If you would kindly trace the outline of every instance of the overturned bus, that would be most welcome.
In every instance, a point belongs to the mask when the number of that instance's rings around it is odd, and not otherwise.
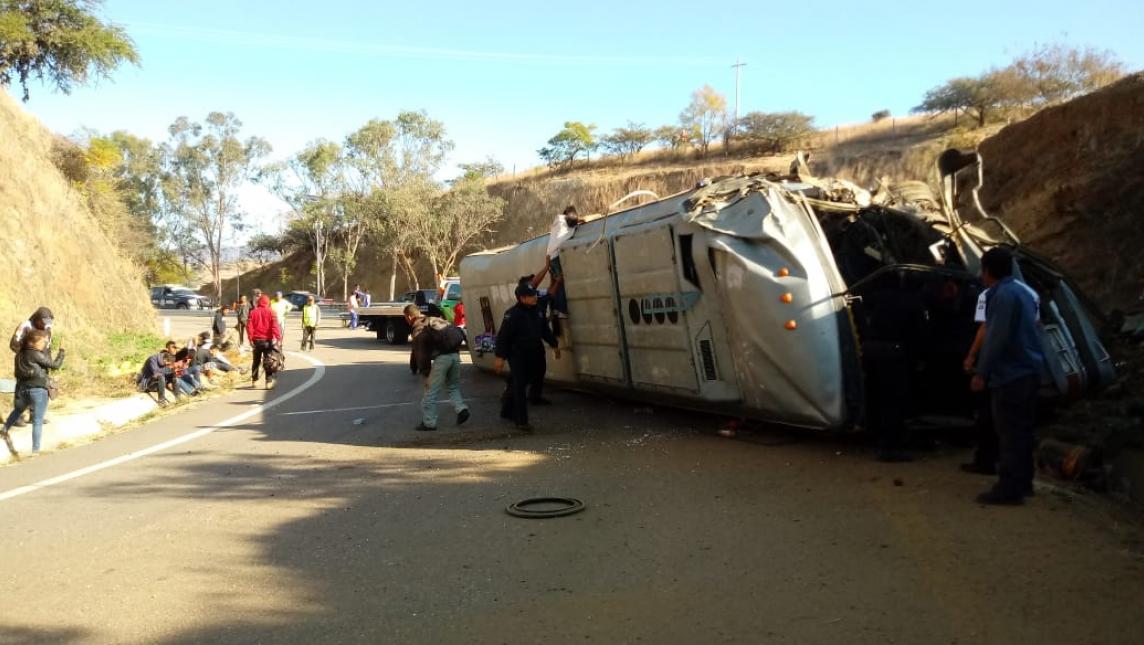
[[[951,150],[941,156],[942,192],[937,199],[923,182],[884,183],[873,193],[846,181],[811,177],[800,155],[788,176],[759,175],[728,178],[584,223],[561,248],[569,317],[556,322],[563,349],[561,360],[549,359],[547,379],[575,388],[786,425],[825,429],[861,428],[873,383],[886,381],[885,367],[869,360],[887,342],[900,350],[896,378],[904,385],[906,416],[968,416],[971,407],[963,361],[975,333],[974,313],[981,286],[978,277],[980,255],[996,244],[1013,245],[1017,264],[1015,274],[1038,292],[1046,358],[1045,391],[1072,397],[1112,379],[1112,363],[1076,290],[1055,266],[1025,249],[1005,225],[981,210],[975,194],[981,183],[980,156]],[[517,279],[544,267],[547,235],[518,245],[469,255],[461,263],[473,363],[491,371],[495,334],[504,311],[514,304]],[[959,201],[971,203],[972,223],[959,214]]]

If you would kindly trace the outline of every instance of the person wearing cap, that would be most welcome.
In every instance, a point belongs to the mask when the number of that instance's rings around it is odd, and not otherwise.
[[[10,348],[13,353],[20,353],[23,347],[25,335],[32,329],[47,331],[46,347],[44,351],[50,355],[52,344],[52,336],[53,314],[49,308],[41,306],[26,320],[17,327],[10,340]],[[32,420],[30,409],[13,423],[17,427],[23,427]],[[41,421],[46,422],[47,418]]]
[[[503,375],[506,361],[511,372],[512,398],[512,417],[518,429],[531,432],[527,411],[529,386],[534,385],[533,392],[539,392],[535,385],[543,379],[546,368],[544,342],[552,347],[556,358],[561,358],[557,340],[537,309],[538,291],[523,280],[514,291],[518,302],[505,312],[496,340],[495,359],[495,372]]]

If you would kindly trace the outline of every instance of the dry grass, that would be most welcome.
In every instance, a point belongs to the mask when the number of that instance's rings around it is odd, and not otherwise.
[[[139,335],[155,331],[155,319],[139,270],[119,255],[82,200],[50,161],[52,135],[32,117],[24,112],[6,93],[0,92],[0,195],[0,266],[5,269],[0,285],[0,320],[5,326],[4,337],[39,306],[49,306],[55,315],[55,344],[68,347],[69,355],[65,378],[80,392],[86,387],[84,381],[100,376],[100,367],[113,358],[105,354],[116,335]]]
[[[758,156],[736,146],[729,153],[716,144],[707,158],[697,158],[695,151],[648,150],[627,161],[607,157],[579,165],[572,170],[555,171],[540,167],[489,181],[489,192],[507,201],[506,215],[495,231],[476,241],[472,250],[515,244],[547,232],[554,214],[573,203],[581,213],[603,213],[612,202],[635,190],[651,190],[662,197],[692,188],[699,179],[759,172],[787,173],[794,154]],[[963,119],[961,127],[955,127],[952,118],[920,115],[821,131],[798,147],[812,152],[812,168],[818,175],[843,177],[868,185],[885,175],[901,179],[924,179],[936,185],[933,168],[937,155],[949,146],[973,146],[997,127],[973,131]],[[271,290],[278,288],[298,288],[310,259],[297,257],[262,268],[243,277],[243,283]],[[364,248],[352,281],[371,287],[377,301],[388,288],[391,260],[373,249]],[[431,273],[427,265],[421,268],[423,285],[431,283]],[[403,275],[399,275],[397,293],[410,288]],[[647,201],[643,198],[625,203],[625,208]],[[279,280],[283,267],[290,280]],[[233,295],[234,287],[231,281],[226,287]]]

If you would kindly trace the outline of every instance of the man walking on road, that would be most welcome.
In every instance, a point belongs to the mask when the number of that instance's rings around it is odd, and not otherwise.
[[[421,431],[432,431],[437,430],[438,402],[443,386],[457,413],[456,421],[459,426],[468,420],[470,413],[460,391],[460,367],[461,363],[459,351],[465,337],[461,330],[442,318],[424,316],[416,305],[411,304],[404,307],[404,316],[412,331],[412,357],[418,372],[424,379],[425,391],[422,402],[422,421],[415,429]]]
[[[251,369],[252,378],[251,387],[256,387],[265,354],[276,350],[282,341],[281,329],[270,306],[269,300],[264,294],[258,301],[255,310],[250,314],[248,330],[253,350],[253,357]],[[275,385],[275,375],[268,372],[266,376],[266,389],[273,389]]]
[[[1002,247],[995,247],[984,254],[981,261],[983,282],[989,289],[985,335],[970,388],[977,393],[989,389],[993,419],[1000,443],[999,468],[999,481],[992,489],[978,496],[978,501],[987,504],[1017,505],[1024,503],[1024,498],[1033,494],[1033,452],[1035,440],[1034,421],[1036,398],[1044,363],[1037,326],[1037,307],[1033,295],[1012,276],[1014,259],[1010,251]]]
[[[307,303],[302,309],[302,336],[301,348],[304,352],[308,346],[309,350],[313,351],[316,329],[320,323],[321,317],[320,307],[315,303],[315,299],[313,295],[307,297]]]
[[[518,429],[531,433],[527,411],[529,386],[543,379],[546,366],[543,342],[547,343],[554,349],[556,359],[561,358],[557,340],[541,315],[536,311],[538,295],[537,291],[527,283],[520,283],[516,289],[517,304],[506,311],[496,339],[495,368],[497,374],[503,374],[506,360],[511,371],[512,401],[512,417]]]

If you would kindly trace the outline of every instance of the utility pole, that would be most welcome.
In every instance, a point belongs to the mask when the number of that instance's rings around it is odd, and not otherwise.
[[[740,115],[739,113],[740,105],[740,69],[748,64],[737,59],[735,64],[731,66],[735,71],[735,103],[733,129],[737,129]]]

